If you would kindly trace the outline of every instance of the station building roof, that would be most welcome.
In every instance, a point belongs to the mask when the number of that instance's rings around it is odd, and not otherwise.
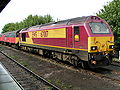
[[[0,14],[2,11],[11,0],[0,0]]]

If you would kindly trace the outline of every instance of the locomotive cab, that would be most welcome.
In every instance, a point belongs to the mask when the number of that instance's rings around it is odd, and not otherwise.
[[[112,60],[113,51],[114,47],[114,39],[112,31],[109,26],[105,21],[98,17],[94,16],[92,16],[89,20],[89,21],[86,26],[87,27],[89,28],[87,29],[89,33],[88,40],[88,62],[91,67],[94,66],[94,67],[97,66],[105,66],[111,64]]]

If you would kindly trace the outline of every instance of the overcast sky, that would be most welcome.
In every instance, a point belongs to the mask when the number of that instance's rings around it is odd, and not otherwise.
[[[111,0],[11,0],[9,4],[6,7],[0,14],[0,31],[1,33],[1,29],[5,26],[4,25],[8,23],[12,23],[19,22],[26,18],[27,16],[31,14],[34,15],[43,15],[50,14],[55,20],[59,19],[60,20],[71,18],[79,17],[84,16],[95,15],[99,10],[103,8],[103,6],[107,4],[107,2],[113,1]]]

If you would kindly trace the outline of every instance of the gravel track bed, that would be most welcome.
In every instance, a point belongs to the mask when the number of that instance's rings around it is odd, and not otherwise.
[[[42,82],[36,79],[34,76],[30,75],[30,73],[29,73],[20,67],[15,63],[4,56],[2,56],[4,55],[0,53],[1,58],[0,62],[1,60],[2,63],[11,74],[18,82],[25,90],[51,90],[52,88],[46,85]]]

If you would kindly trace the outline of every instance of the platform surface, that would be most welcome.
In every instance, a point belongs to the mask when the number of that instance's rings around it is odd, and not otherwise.
[[[0,64],[0,90],[24,90],[20,88],[18,84],[17,84],[9,73],[1,63]]]

